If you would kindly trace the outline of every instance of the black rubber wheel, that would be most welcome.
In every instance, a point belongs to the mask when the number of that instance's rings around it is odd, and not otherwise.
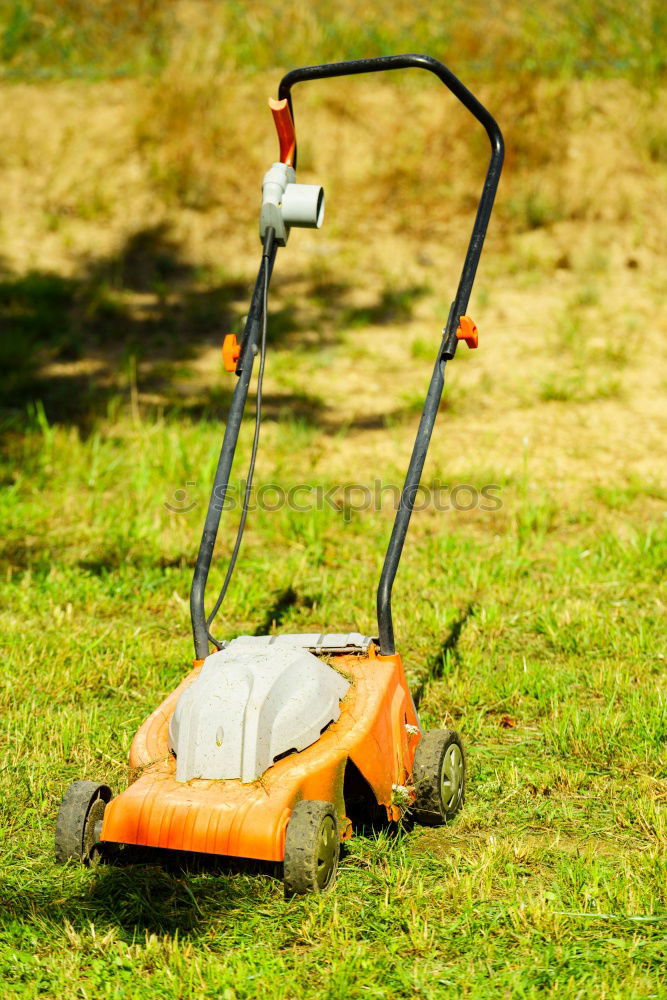
[[[333,803],[301,800],[294,808],[287,827],[285,844],[284,883],[286,897],[314,892],[319,893],[327,890],[334,882],[340,854],[340,837],[336,812]]]
[[[67,790],[61,802],[58,815],[55,838],[55,851],[57,863],[63,864],[72,860],[88,865],[93,858],[95,848],[98,843],[102,820],[106,804],[112,799],[112,792],[108,786],[90,781],[80,780],[72,783]]]
[[[412,814],[417,821],[425,825],[440,825],[453,818],[463,805],[465,796],[466,759],[462,742],[457,732],[445,730],[430,730],[423,735],[416,749],[413,768],[413,775],[416,797]]]

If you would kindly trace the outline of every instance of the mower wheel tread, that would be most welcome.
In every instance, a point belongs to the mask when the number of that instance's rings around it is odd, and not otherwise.
[[[107,785],[85,780],[77,780],[70,785],[62,799],[59,810],[55,836],[55,854],[57,863],[64,864],[71,860],[89,865],[95,842],[95,826],[102,818],[105,806],[112,798],[112,791]]]
[[[287,826],[285,845],[284,872],[285,897],[326,891],[334,883],[340,852],[340,837],[335,806],[329,802],[302,800],[295,806]]]
[[[420,824],[432,826],[442,825],[453,818],[463,805],[465,798],[466,759],[462,742],[456,731],[442,730],[432,730],[424,733],[416,749],[413,766],[413,777],[415,789],[415,802],[412,814]]]

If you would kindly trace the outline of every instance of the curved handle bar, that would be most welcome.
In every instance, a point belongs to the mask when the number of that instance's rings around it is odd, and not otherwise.
[[[433,72],[486,130],[491,146],[491,155],[455,298],[452,304],[426,398],[404,485],[401,501],[398,507],[377,591],[377,610],[380,647],[382,655],[392,655],[395,651],[391,604],[391,595],[444,385],[444,369],[446,361],[454,357],[457,345],[457,332],[461,318],[466,312],[486,233],[503,163],[504,146],[501,132],[495,120],[481,103],[445,65],[427,55],[407,54],[300,68],[287,73],[280,82],[279,97],[287,100],[293,117],[291,90],[294,85],[306,81],[412,68],[422,69]],[[296,148],[293,161],[296,167]]]
[[[448,340],[449,355],[453,357],[456,347],[456,331],[459,319],[466,311],[484,240],[498,184],[504,156],[504,143],[498,124],[489,112],[452,72],[444,64],[429,56],[418,54],[405,54],[304,67],[290,71],[282,79],[279,86],[279,99],[287,99],[294,120],[291,90],[295,84],[307,81],[413,68],[423,69],[433,73],[470,112],[485,129],[491,143],[491,156],[473,229],[450,319],[452,327]],[[295,147],[293,165],[297,166],[297,151]]]
[[[485,128],[490,139],[493,149],[499,151],[502,164],[503,142],[501,132],[493,117],[456,76],[443,64],[434,58],[420,54],[404,54],[385,57],[371,58],[299,68],[288,72],[282,79],[279,86],[279,98],[288,100],[293,117],[291,90],[294,84],[305,81],[388,71],[409,68],[420,68],[434,73],[464,105]]]

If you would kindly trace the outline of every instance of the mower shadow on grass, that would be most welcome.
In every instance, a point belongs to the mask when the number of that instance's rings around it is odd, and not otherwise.
[[[282,874],[275,865],[239,861],[211,856],[181,855],[177,852],[153,851],[126,848],[115,856],[111,864],[103,860],[91,871],[79,871],[69,888],[67,873],[48,888],[33,894],[22,887],[11,894],[7,885],[0,896],[0,924],[15,921],[69,925],[76,931],[86,931],[92,923],[96,928],[118,927],[126,939],[133,940],[137,933],[177,933],[181,936],[201,935],[213,921],[218,921],[228,913],[237,916],[240,909],[265,903],[279,890],[282,898]]]
[[[238,912],[283,900],[283,864],[227,857],[127,847],[107,862],[99,864],[93,874],[91,885],[84,897],[76,894],[58,904],[61,915],[75,926],[112,925],[121,929],[124,935],[131,937],[137,933],[174,933],[199,936],[206,931],[209,924],[225,918],[238,919]],[[355,836],[376,842],[378,859],[386,853],[387,844],[398,842],[413,825],[411,821],[402,824],[388,823],[385,810],[376,810],[373,816],[367,815],[355,830]],[[341,846],[340,876],[344,881],[347,864],[354,868],[358,862],[353,842]]]
[[[116,852],[112,863],[100,865],[95,874],[95,882],[87,898],[88,904],[95,906],[100,918],[115,923],[125,931],[174,932],[181,934],[196,931],[199,935],[209,922],[241,907],[264,901],[278,890],[282,897],[282,865],[207,855],[126,847],[122,852]]]
[[[289,586],[276,595],[270,606],[266,608],[264,618],[253,634],[257,636],[263,636],[271,633],[278,629],[286,618],[291,610],[295,608],[312,609],[316,603],[316,598],[300,594],[291,586]]]
[[[88,933],[92,924],[98,933],[110,928],[117,928],[125,940],[131,942],[146,934],[176,934],[181,938],[201,938],[214,922],[239,919],[239,914],[283,900],[282,864],[146,848],[126,847],[97,862],[92,870],[73,869],[36,892],[5,884],[0,893],[0,925],[14,922],[70,928],[76,933]],[[387,841],[396,842],[408,827],[368,819],[357,831],[357,835],[377,841],[378,856],[384,853]],[[341,853],[341,876],[345,877],[346,860],[353,868],[357,859],[350,847],[343,845]]]
[[[451,624],[449,632],[436,652],[429,657],[424,675],[413,688],[412,692],[415,705],[418,709],[428,687],[431,683],[440,679],[444,674],[446,664],[449,656],[458,656],[458,643],[463,630],[467,622],[475,613],[474,605],[470,603]]]

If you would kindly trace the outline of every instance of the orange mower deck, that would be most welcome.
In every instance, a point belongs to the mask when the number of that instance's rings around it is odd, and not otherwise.
[[[193,780],[183,783],[175,781],[175,759],[168,748],[168,726],[178,698],[199,673],[201,666],[197,666],[139,729],[130,748],[130,767],[141,775],[106,806],[100,841],[205,853],[278,862],[284,859],[286,827],[293,809],[300,800],[324,800],[335,804],[342,841],[352,835],[352,826],[344,811],[343,782],[348,759],[354,763],[391,819],[400,819],[401,808],[392,802],[395,786],[410,786],[414,754],[420,738],[418,722],[399,655],[379,656],[372,645],[367,655],[336,655],[330,662],[352,682],[338,718],[308,749],[277,760],[257,781],[244,785],[238,780]]]

